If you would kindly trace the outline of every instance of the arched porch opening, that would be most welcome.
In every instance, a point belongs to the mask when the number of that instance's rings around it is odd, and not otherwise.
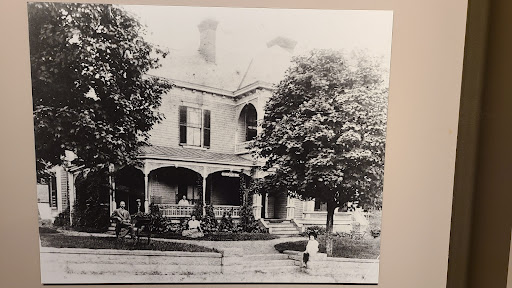
[[[184,195],[189,205],[194,205],[201,202],[202,188],[202,176],[198,173],[188,168],[176,167],[161,167],[150,172],[149,177],[150,202],[156,204],[178,204]],[[187,206],[182,201],[181,206]]]
[[[242,187],[248,187],[251,181],[251,177],[243,173],[227,171],[218,171],[209,175],[206,182],[206,205],[212,205],[215,213],[217,217],[222,217],[224,212],[228,212],[235,218],[239,217],[240,208],[243,204],[244,199],[242,191]]]
[[[115,185],[115,199],[116,207],[119,207],[120,202],[124,201],[126,205],[126,209],[132,214],[136,213],[139,211],[144,212],[144,204],[145,190],[144,185],[145,185],[143,172],[139,169],[130,166],[126,166],[116,171],[114,175]]]

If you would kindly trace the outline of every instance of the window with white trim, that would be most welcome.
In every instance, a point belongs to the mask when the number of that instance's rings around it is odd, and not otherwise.
[[[210,117],[211,113],[210,110],[203,109],[185,106],[179,106],[179,117],[180,139],[180,145],[201,147],[210,148]]]

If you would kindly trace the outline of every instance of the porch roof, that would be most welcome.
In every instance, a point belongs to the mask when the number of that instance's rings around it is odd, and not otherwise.
[[[253,161],[234,154],[228,154],[213,152],[207,150],[188,148],[181,147],[177,148],[173,147],[153,146],[146,146],[142,148],[140,158],[153,158],[171,160],[178,160],[200,162],[210,163],[227,164],[247,166],[258,166]]]

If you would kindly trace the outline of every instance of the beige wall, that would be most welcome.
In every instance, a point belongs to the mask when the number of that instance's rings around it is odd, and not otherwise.
[[[394,10],[393,45],[385,179],[382,243],[379,288],[442,288],[446,286],[448,258],[448,243],[451,220],[451,204],[461,76],[467,0],[380,0],[338,0],[334,1],[262,0],[233,1],[225,0],[123,0],[97,1],[89,1],[138,4],[230,6],[320,9],[379,9]],[[5,232],[0,239],[2,249],[0,287],[40,287],[39,255],[37,225],[37,208],[33,135],[33,126],[28,49],[26,0],[0,1],[0,29],[5,40],[0,54],[2,66],[0,81],[2,89],[1,122],[3,140],[1,154],[3,197],[0,210],[1,228]],[[508,245],[494,245],[492,239],[482,239],[474,249],[494,248],[508,256]],[[506,16],[494,17],[503,36],[510,36]],[[493,13],[506,15],[510,9],[498,6]],[[509,51],[495,51],[496,58],[510,56]],[[495,202],[486,209],[480,209],[482,214],[496,210]],[[500,104],[485,111],[489,115],[494,115],[493,109],[500,110]],[[500,165],[489,166],[489,172],[500,171]],[[495,282],[487,281],[485,287],[501,287]],[[491,222],[497,226],[501,219],[493,218]],[[486,266],[488,260],[474,263]],[[502,69],[502,76],[508,75],[507,69]],[[511,203],[497,196],[501,203]],[[505,92],[509,84],[500,86]],[[144,287],[148,285],[135,285],[132,287]],[[503,61],[504,67],[512,67]],[[511,97],[497,98],[503,101]],[[166,284],[157,287],[172,287]],[[17,221],[11,221],[14,214]],[[484,270],[474,269],[482,274]],[[508,160],[504,157],[497,162]],[[24,210],[20,213],[21,203]],[[481,205],[488,205],[484,200]]]

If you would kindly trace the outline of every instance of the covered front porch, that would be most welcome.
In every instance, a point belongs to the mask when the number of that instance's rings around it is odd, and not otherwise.
[[[243,204],[241,197],[241,189],[251,181],[251,177],[243,169],[237,170],[233,168],[214,172],[212,170],[206,177],[199,173],[184,167],[171,167],[165,166],[152,171],[148,177],[149,203],[157,206],[164,217],[177,218],[189,217],[198,206],[212,206],[214,213],[217,218],[221,218],[224,214],[229,215],[233,218],[239,218],[241,207]]]
[[[239,218],[243,199],[241,191],[252,182],[254,162],[236,155],[230,155],[200,151],[190,151],[186,148],[170,148],[152,147],[141,158],[141,167],[119,169],[113,180],[115,188],[111,190],[111,211],[117,208],[121,200],[125,201],[131,214],[138,211],[149,212],[151,204],[158,207],[163,216],[175,219],[188,217],[199,207],[203,208],[212,205],[216,218],[221,218],[224,214],[228,214],[234,219]],[[261,197],[255,195],[252,199],[254,216],[258,219],[261,214]],[[126,201],[128,195],[131,201]]]

